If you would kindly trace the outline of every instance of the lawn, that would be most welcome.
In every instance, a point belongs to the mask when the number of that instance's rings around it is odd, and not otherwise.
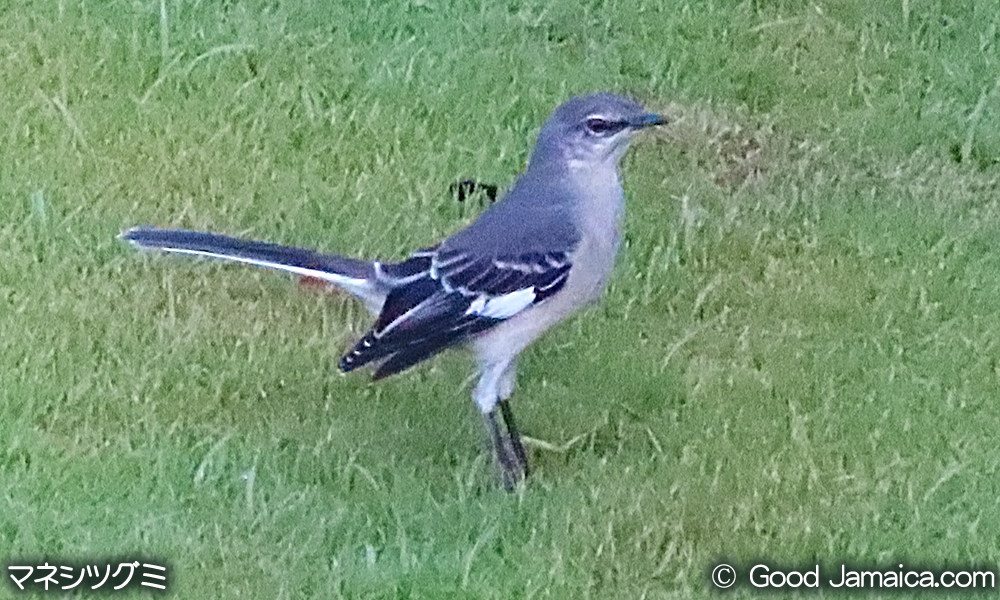
[[[0,434],[0,598],[17,595],[5,566],[46,560],[90,564],[143,558],[167,566],[170,594],[182,598],[699,598],[714,592],[708,575],[720,561],[734,565],[742,578],[755,563],[801,569],[822,563],[829,580],[842,563],[871,568],[1000,569],[1000,252],[1000,16],[994,0],[664,2],[411,0],[382,2],[30,1],[0,4]],[[351,299],[297,286],[289,277],[238,266],[135,253],[115,236],[136,223],[206,229],[362,256],[399,257],[469,223],[484,202],[457,202],[448,186],[469,176],[506,187],[523,167],[536,131],[553,107],[574,94],[598,90],[631,94],[675,123],[640,137],[621,167],[627,195],[626,242],[604,301],[546,335],[523,356],[514,404],[536,470],[522,490],[502,492],[471,392],[472,360],[456,351],[382,383],[337,370],[337,359],[371,322]],[[731,597],[760,595],[743,580]]]

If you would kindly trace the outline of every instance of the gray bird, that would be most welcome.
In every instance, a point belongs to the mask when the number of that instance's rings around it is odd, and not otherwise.
[[[339,361],[344,372],[372,363],[375,380],[396,374],[452,346],[469,345],[477,357],[480,377],[472,395],[486,422],[505,488],[510,490],[528,474],[528,460],[508,402],[514,388],[518,355],[545,331],[580,308],[598,299],[607,285],[620,243],[624,197],[617,166],[637,130],[666,123],[664,117],[649,113],[635,101],[605,92],[572,98],[557,108],[542,127],[526,168],[508,192],[467,227],[436,244],[415,252],[400,262],[355,259],[310,250],[208,233],[143,226],[124,231],[120,237],[141,248],[235,261],[320,279],[357,297],[377,317],[373,326]],[[496,417],[499,407],[503,428]]]

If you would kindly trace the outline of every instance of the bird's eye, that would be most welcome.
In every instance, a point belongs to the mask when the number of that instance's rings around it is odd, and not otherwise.
[[[613,129],[613,124],[607,120],[597,117],[592,117],[586,120],[586,128],[592,133],[598,135],[602,135]]]

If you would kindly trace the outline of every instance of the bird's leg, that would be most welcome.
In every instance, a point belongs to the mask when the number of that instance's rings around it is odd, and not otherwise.
[[[500,467],[503,485],[508,492],[513,491],[518,481],[523,478],[524,472],[517,463],[517,458],[511,456],[511,450],[496,418],[496,411],[494,410],[483,414],[490,434],[496,459]]]
[[[507,400],[512,395],[516,369],[516,359],[510,359],[506,361],[488,362],[482,366],[482,375],[473,392],[473,399],[481,410],[487,425],[498,464],[501,470],[504,488],[511,492],[518,482],[527,476],[527,457]],[[497,411],[498,404],[500,409],[500,415],[504,422],[502,427],[498,420]]]
[[[523,477],[527,477],[529,473],[528,459],[520,435],[513,417],[509,402],[506,400],[501,400],[498,404],[507,430],[507,434],[511,449],[515,458],[519,464],[519,469]]]
[[[516,357],[507,366],[499,378],[497,387],[501,414],[504,420],[513,453],[520,464],[524,477],[528,477],[529,469],[527,454],[524,448],[520,434],[512,414],[512,410],[508,400],[512,396],[516,380],[517,362]]]

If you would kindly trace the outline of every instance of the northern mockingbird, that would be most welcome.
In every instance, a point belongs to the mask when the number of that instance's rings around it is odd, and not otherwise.
[[[452,346],[469,345],[477,357],[481,376],[471,395],[485,419],[505,488],[511,490],[528,472],[527,457],[508,402],[514,388],[518,355],[542,333],[578,309],[598,299],[607,284],[620,243],[624,197],[617,166],[636,130],[667,122],[630,99],[604,92],[570,99],[555,110],[541,128],[525,170],[505,196],[482,213],[471,225],[399,262],[356,259],[304,249],[195,231],[138,227],[123,232],[120,237],[140,248],[211,257],[282,270],[325,281],[358,297],[377,318],[373,326],[339,361],[344,372],[372,363],[376,380],[402,371]]]

